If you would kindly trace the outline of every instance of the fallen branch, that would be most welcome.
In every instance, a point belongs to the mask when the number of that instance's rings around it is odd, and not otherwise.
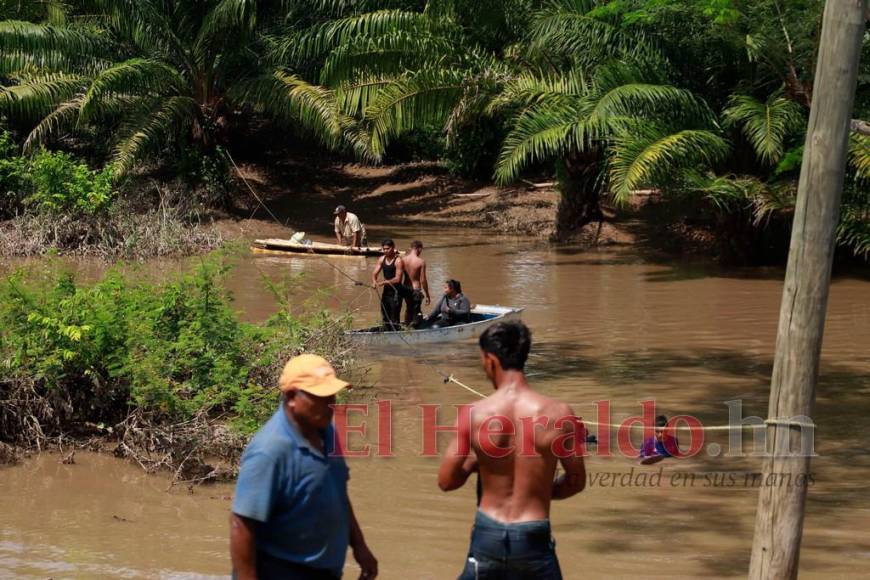
[[[556,186],[558,182],[549,182],[535,183],[525,179],[521,179],[521,181],[531,187],[536,188],[547,188]]]

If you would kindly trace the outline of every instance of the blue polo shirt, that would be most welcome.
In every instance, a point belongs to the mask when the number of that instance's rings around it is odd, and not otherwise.
[[[349,541],[350,527],[347,488],[349,470],[342,456],[331,456],[335,439],[332,425],[323,433],[325,454],[313,447],[288,420],[281,406],[258,432],[243,452],[232,512],[256,522],[254,529],[256,549],[276,559],[329,571],[341,577]]]

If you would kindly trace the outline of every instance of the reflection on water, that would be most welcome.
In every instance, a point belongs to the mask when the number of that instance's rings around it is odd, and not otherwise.
[[[633,256],[579,251],[515,241],[422,231],[396,234],[401,248],[414,236],[423,239],[434,292],[447,277],[460,279],[472,302],[523,306],[535,340],[528,371],[533,382],[541,391],[569,401],[581,416],[593,417],[593,401],[610,400],[614,421],[641,413],[640,401],[654,399],[662,413],[695,415],[708,425],[728,422],[727,400],[742,400],[744,416],[765,414],[781,289],[781,270],[723,272],[710,267],[648,264]],[[0,471],[0,569],[15,577],[192,577],[227,574],[226,519],[231,485],[165,492],[167,479],[144,475],[134,467],[109,458],[84,455],[77,465],[65,466],[48,457]],[[761,469],[757,458],[713,457],[703,452],[698,457],[642,469],[626,457],[590,457],[589,473],[654,473],[662,467],[662,486],[591,486],[579,496],[554,504],[552,518],[562,566],[567,578],[618,576],[745,576],[750,552],[757,490],[740,485],[723,485],[730,473],[737,481]],[[487,388],[473,344],[447,344],[412,353],[405,348],[358,353],[380,398],[393,400],[393,458],[351,459],[351,495],[385,579],[456,577],[465,554],[474,506],[473,487],[444,495],[435,485],[438,460],[420,457],[420,403],[444,404],[443,423],[453,419],[452,405],[471,401],[474,395],[441,380],[432,365],[483,391]],[[865,484],[870,475],[866,438],[870,425],[870,282],[846,277],[832,285],[817,403],[816,484],[810,489],[801,562],[802,577],[866,577],[870,572],[870,503]],[[354,312],[358,326],[365,326],[377,319],[377,301],[371,291],[356,286],[324,260],[305,257],[254,256],[241,259],[229,282],[239,309],[248,320],[262,320],[274,312],[275,303],[261,279],[301,275],[292,292],[297,303],[330,286],[329,307]],[[343,258],[332,261],[354,279],[366,281],[374,260]],[[727,433],[708,433],[705,442],[727,446]],[[693,485],[669,485],[675,476],[697,477]]]

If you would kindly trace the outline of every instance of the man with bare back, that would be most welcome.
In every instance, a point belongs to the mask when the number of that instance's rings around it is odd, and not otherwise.
[[[404,320],[405,325],[412,326],[418,324],[422,319],[422,306],[424,299],[427,306],[431,303],[427,276],[426,263],[421,257],[423,246],[422,241],[415,240],[411,243],[409,252],[403,257],[404,266],[403,297],[406,308]]]
[[[460,579],[518,579],[553,580],[562,578],[551,534],[549,519],[551,500],[571,497],[584,489],[586,477],[583,456],[585,429],[568,404],[538,394],[527,384],[524,368],[531,344],[530,332],[522,322],[505,322],[492,325],[480,336],[481,361],[487,375],[495,388],[494,394],[460,412],[457,422],[457,434],[446,450],[438,476],[439,487],[445,492],[461,487],[473,471],[479,471],[482,485],[482,493],[474,523],[469,554]],[[564,472],[554,480],[557,464],[561,464]]]

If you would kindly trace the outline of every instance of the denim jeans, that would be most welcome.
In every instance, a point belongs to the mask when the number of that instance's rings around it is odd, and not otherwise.
[[[543,580],[561,580],[562,577],[555,551],[555,543],[552,538],[549,520],[543,520],[508,524],[499,522],[478,511],[475,518],[468,558],[459,580],[522,580],[526,579]]]

